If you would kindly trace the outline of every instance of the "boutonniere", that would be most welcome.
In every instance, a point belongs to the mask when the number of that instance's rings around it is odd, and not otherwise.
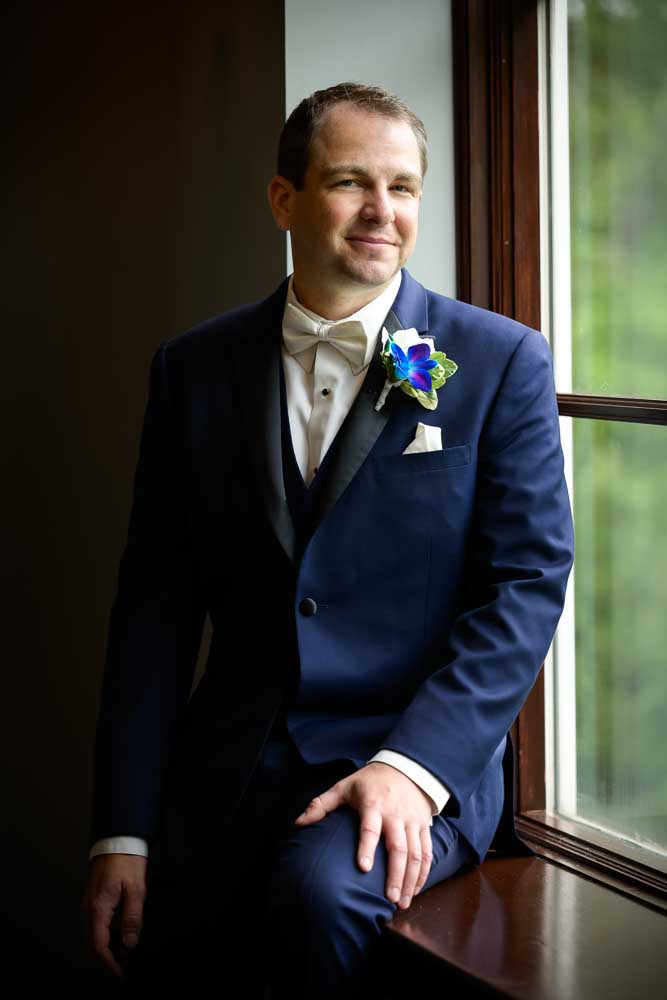
[[[381,409],[391,388],[398,386],[406,394],[416,398],[421,405],[430,410],[437,408],[438,397],[436,391],[457,371],[458,365],[446,356],[444,352],[434,350],[434,338],[420,337],[416,329],[398,330],[392,335],[383,327],[381,360],[388,375],[375,406],[375,410]]]

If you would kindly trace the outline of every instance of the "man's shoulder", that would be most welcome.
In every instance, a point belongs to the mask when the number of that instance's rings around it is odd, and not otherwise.
[[[424,288],[427,301],[429,331],[435,333],[444,350],[454,358],[454,350],[483,356],[487,362],[507,363],[516,353],[549,362],[551,351],[546,337],[538,330],[503,314]]]
[[[237,350],[255,344],[262,334],[270,334],[278,328],[286,291],[286,280],[279,287],[266,297],[235,306],[208,318],[165,340],[162,345],[169,358],[177,363],[198,362],[205,363],[222,358],[229,349]]]
[[[239,305],[209,317],[166,340],[164,344],[169,353],[175,356],[184,357],[203,354],[228,347],[231,341],[240,337],[250,339],[267,300],[265,299]]]
[[[478,335],[483,337],[505,342],[509,345],[516,346],[524,339],[545,341],[544,335],[540,331],[504,314],[448,296],[430,289],[424,288],[427,298],[429,317],[429,326],[439,326],[446,325],[455,330],[465,331],[466,335]]]

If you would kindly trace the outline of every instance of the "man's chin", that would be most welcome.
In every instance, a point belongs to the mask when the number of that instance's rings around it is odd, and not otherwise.
[[[354,265],[344,268],[345,276],[354,283],[366,287],[377,287],[388,284],[403,265],[399,262],[395,262],[390,266],[384,263],[380,267],[378,262],[368,262],[364,265]]]

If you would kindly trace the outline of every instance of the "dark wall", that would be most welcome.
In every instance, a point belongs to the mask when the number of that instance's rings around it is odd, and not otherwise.
[[[44,968],[85,967],[80,938],[80,898],[86,873],[93,744],[108,619],[126,527],[151,355],[160,342],[206,317],[270,292],[285,274],[284,236],[273,225],[265,193],[284,112],[283,5],[272,0],[252,0],[232,9],[221,3],[114,4],[103,7],[67,1],[49,8],[30,0],[3,15],[5,94],[4,210],[2,415],[4,620],[2,705],[4,850],[3,941],[10,956],[44,961]]]

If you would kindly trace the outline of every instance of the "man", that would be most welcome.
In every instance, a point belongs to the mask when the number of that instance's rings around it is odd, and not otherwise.
[[[281,134],[277,173],[267,189],[274,220],[291,235],[294,271],[268,299],[227,312],[160,346],[153,359],[130,523],[112,615],[97,736],[91,867],[83,902],[90,946],[108,968],[137,984],[202,982],[205,975],[242,974],[246,996],[298,997],[373,996],[378,971],[373,961],[383,923],[422,890],[483,859],[492,842],[513,845],[510,727],[534,682],[559,620],[572,559],[572,536],[549,349],[541,334],[511,320],[424,289],[404,267],[415,245],[427,158],[424,125],[398,98],[379,88],[344,83],[312,95],[293,111]],[[206,673],[187,702],[206,611],[214,627]]]

